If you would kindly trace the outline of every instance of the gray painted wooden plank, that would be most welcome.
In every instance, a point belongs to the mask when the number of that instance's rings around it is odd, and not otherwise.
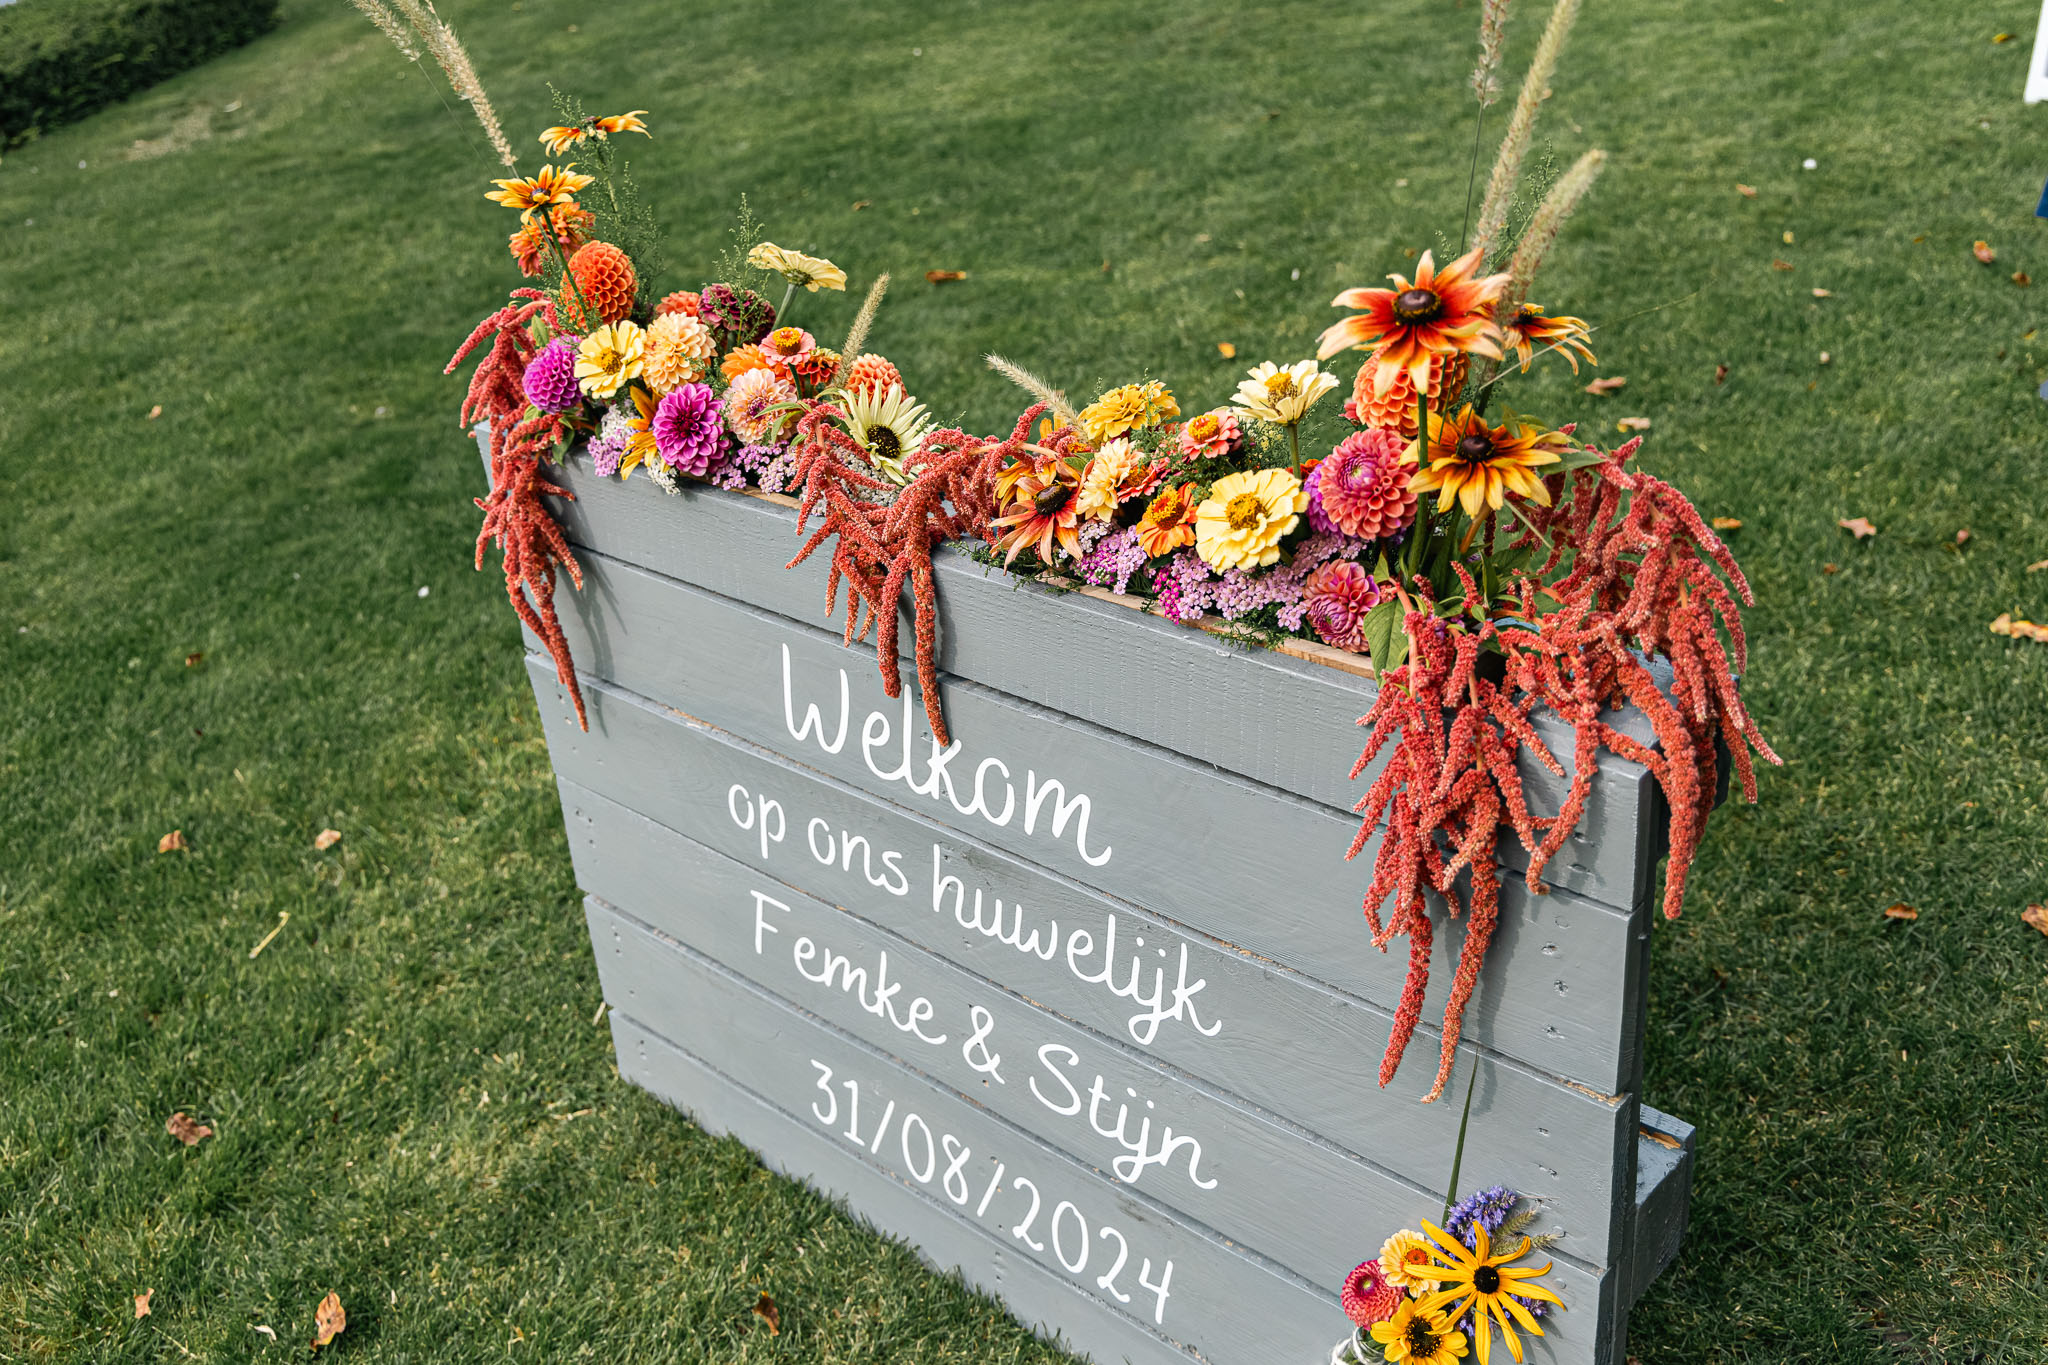
[[[687,946],[875,1047],[963,1091],[1073,1157],[1110,1174],[1332,1291],[1355,1262],[1356,1228],[1403,1225],[1443,1202],[1447,1166],[1427,1134],[1417,1132],[1409,1102],[1382,1096],[1336,1144],[1253,1108],[1221,1089],[1212,1071],[1198,1077],[1041,1008],[1030,980],[1011,979],[1008,990],[918,949],[908,940],[700,846],[672,837],[655,845],[672,878],[666,886],[644,877],[625,902],[596,893],[596,902]],[[1544,1195],[1568,1237],[1557,1250],[1595,1269],[1611,1263],[1604,1225],[1613,1202],[1634,1192],[1612,1185],[1615,1109],[1480,1060],[1489,1110],[1479,1120],[1492,1136],[1503,1125],[1526,1135],[1535,1152],[1520,1156],[1512,1184],[1541,1191],[1539,1163],[1558,1169]],[[651,962],[625,962],[606,981],[608,997],[625,982],[635,1016],[670,1036],[682,1036],[694,1013],[692,1002],[663,991],[665,976]],[[1421,1162],[1385,1162],[1390,1152],[1422,1145]],[[1420,1183],[1384,1168],[1391,1163],[1425,1176]],[[1492,1183],[1473,1155],[1472,1184]],[[1607,1145],[1575,1139],[1590,1127]],[[921,1024],[905,1015],[920,1008],[931,1015]],[[1381,1156],[1383,1165],[1368,1164],[1353,1153]]]
[[[894,704],[883,697],[879,681],[832,636],[697,589],[594,557],[586,567],[586,611],[563,620],[578,658],[596,675],[888,799],[919,809],[1049,869],[1389,1007],[1397,1002],[1404,953],[1374,953],[1358,908],[1379,836],[1351,863],[1343,859],[1356,827],[1349,816],[975,684],[942,680],[959,740],[943,785],[929,777],[934,746],[910,682]],[[1496,980],[1522,961],[1556,992],[1562,978],[1544,972],[1556,943],[1544,927],[1562,922],[1577,928],[1588,979],[1600,983],[1585,1008],[1601,1014],[1599,1052],[1568,1069],[1603,1078],[1608,1037],[1616,1040],[1614,1076],[1632,1082],[1638,1058],[1641,958],[1629,929],[1648,907],[1626,914],[1583,900],[1532,896],[1512,877],[1503,884],[1502,920],[1519,928],[1521,959],[1489,954]],[[1076,802],[1057,838],[1059,801]],[[977,779],[984,779],[985,818],[975,807]]]
[[[1632,1238],[1631,1264],[1624,1288],[1624,1300],[1632,1305],[1675,1258],[1689,1220],[1689,1198],[1696,1159],[1695,1127],[1644,1105],[1640,1110],[1640,1132],[1637,1165],[1636,1225]]]
[[[1346,776],[1364,736],[1354,725],[1376,695],[1372,682],[1282,654],[1233,647],[1199,631],[1077,594],[1061,594],[996,573],[957,552],[944,551],[934,559],[940,594],[940,662],[948,672],[1347,811],[1366,788]],[[693,484],[677,499],[648,484],[599,479],[579,456],[561,474],[578,499],[563,509],[565,532],[579,545],[795,619],[822,625],[824,562],[820,557],[791,572],[782,567],[798,543],[790,508]],[[1578,832],[1546,872],[1550,883],[1626,909],[1650,895],[1664,833],[1655,784],[1638,765],[1606,755]],[[1525,759],[1533,806],[1554,810],[1562,784]],[[1568,769],[1572,752],[1569,726],[1546,715],[1537,727]],[[1631,710],[1614,721],[1651,743],[1645,719]],[[1527,863],[1517,841],[1503,836],[1503,859],[1518,869]],[[564,617],[585,604],[582,595],[563,593]]]
[[[985,1237],[1009,1238],[1041,1267],[1098,1294],[1099,1312],[1132,1316],[1141,1326],[1159,1314],[1153,1329],[1219,1365],[1244,1365],[1276,1359],[1318,1359],[1345,1328],[1333,1294],[1304,1283],[1134,1191],[1067,1159],[964,1095],[916,1073],[744,982],[679,944],[664,950],[672,987],[701,1001],[688,1050],[780,1110],[786,1122],[841,1140],[899,1178],[906,1175],[974,1221]],[[1613,1298],[1619,1275],[1609,1270],[1585,1302],[1578,1283],[1554,1282],[1570,1308],[1528,1355],[1536,1361],[1604,1360],[1618,1322]],[[619,962],[653,950],[646,942],[608,941],[618,927],[592,906],[592,931],[601,957]],[[1135,1284],[1146,1258],[1171,1291],[1164,1300]],[[1118,1258],[1118,1238],[1130,1251],[1121,1274],[1104,1290],[1099,1280]],[[631,1023],[658,1037],[662,1031],[635,1015],[631,999],[612,1002]],[[950,1160],[959,1162],[959,1175],[949,1182],[943,1172]],[[1111,1292],[1130,1294],[1129,1305],[1112,1305]],[[924,1138],[929,1133],[936,1152],[927,1166]],[[857,1107],[846,1081],[859,1084]]]
[[[1210,1090],[1222,1092],[1225,1108],[1256,1106],[1371,1164],[1360,1168],[1318,1150],[1303,1158],[1362,1198],[1390,1190],[1432,1190],[1439,1203],[1459,1117],[1451,1105],[1416,1105],[1427,1079],[1421,1070],[1384,1093],[1370,1082],[1371,1063],[1387,1034],[1388,1015],[1116,908],[1123,945],[1188,942],[1197,1019],[1162,1022],[1142,1046],[1131,1033],[1132,1004],[1070,970],[1064,960],[1040,961],[930,908],[928,897],[899,899],[868,884],[856,859],[853,888],[838,881],[818,900],[771,872],[757,872],[758,847],[724,857],[565,778],[563,802],[579,883],[587,891],[781,994],[803,989],[785,955],[763,961],[753,941],[755,890],[793,908],[776,916],[814,921],[832,905],[833,934],[793,926],[761,947],[785,947],[802,934],[845,953],[842,938],[888,953],[891,964],[931,963],[919,976],[951,982],[996,1014],[1008,1010],[1003,1033],[1012,1036],[1043,1012],[1043,1031],[1087,1058],[1107,1054],[1160,1076],[1144,1093],[1200,1091],[1163,1109],[1218,1111]],[[1471,1188],[1503,1182],[1543,1198],[1566,1234],[1559,1250],[1597,1267],[1618,1259],[1634,1202],[1616,1158],[1636,1140],[1628,1105],[1601,1100],[1483,1053],[1463,1177]],[[846,1018],[800,996],[792,997],[881,1046],[893,1040],[861,1031],[880,1022],[837,1001]],[[1383,1209],[1376,1219],[1334,1218],[1340,1228],[1302,1228],[1288,1235],[1314,1239],[1408,1215]],[[1170,1117],[1179,1133],[1244,1129],[1241,1116],[1227,1112],[1202,1126]],[[1244,1151],[1271,1138],[1261,1130],[1245,1140],[1205,1140],[1204,1149]],[[1252,1237],[1259,1210],[1210,1220]],[[1313,1279],[1315,1268],[1274,1243],[1266,1252]],[[1084,921],[1091,945],[1108,936],[1103,915]],[[999,1093],[1023,1093],[1037,1064],[1025,1048],[1026,1084]],[[918,1065],[943,1073],[949,1057]],[[1045,1115],[1026,1104],[1019,1121]],[[1076,1039],[1056,1019],[1073,1020]],[[1029,932],[1046,931],[1035,914]]]

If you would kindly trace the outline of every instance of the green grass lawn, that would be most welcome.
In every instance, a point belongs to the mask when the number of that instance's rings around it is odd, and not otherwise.
[[[232,1361],[302,1357],[321,1295],[338,1290],[351,1318],[337,1351],[360,1361],[991,1361],[1063,1359],[980,1298],[617,1081],[538,720],[497,576],[469,569],[480,475],[440,364],[512,280],[478,135],[344,5],[290,0],[277,33],[0,161],[0,439],[14,490],[0,528],[0,1361]],[[1685,919],[1657,929],[1646,1098],[1700,1125],[1700,1168],[1685,1251],[1636,1311],[1631,1348],[1643,1361],[2040,1361],[2048,1352],[2048,943],[2018,913],[2048,895],[2048,648],[1988,633],[1999,611],[2048,619],[2048,454],[2044,454],[2048,240],[2030,214],[2047,162],[2048,112],[2021,108],[2030,1],[1728,0],[1710,6],[1591,0],[1538,137],[1560,166],[1595,145],[1613,161],[1539,296],[1608,325],[1595,343],[1622,393],[1594,399],[1553,366],[1513,399],[1559,420],[1652,419],[1649,465],[1725,516],[1757,589],[1750,702],[1788,764],[1714,822]],[[1473,2],[879,6],[809,18],[791,7],[447,3],[522,150],[556,81],[602,112],[647,107],[658,135],[636,162],[668,229],[674,288],[700,282],[745,191],[775,238],[847,265],[855,296],[805,298],[799,320],[834,338],[876,271],[898,278],[874,339],[942,418],[1005,429],[1020,399],[977,360],[997,349],[1077,390],[1150,372],[1205,407],[1253,360],[1305,353],[1334,295],[1455,236],[1464,195]],[[180,1108],[218,1131],[188,1151],[162,1125]],[[765,1290],[783,1311],[774,1338],[747,1311]],[[1525,55],[1540,21],[1529,7],[1512,32]],[[1835,523],[1859,515],[1880,531],[1856,543]]]

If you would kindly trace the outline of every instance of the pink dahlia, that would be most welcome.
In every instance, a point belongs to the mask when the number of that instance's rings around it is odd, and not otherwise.
[[[771,411],[778,405],[796,401],[796,391],[791,382],[772,369],[757,369],[744,372],[734,377],[725,392],[724,415],[733,432],[746,444],[761,444],[770,441],[787,421],[787,415]]]
[[[557,336],[541,349],[528,364],[523,374],[522,385],[525,396],[535,407],[548,412],[568,412],[581,405],[582,397],[574,372],[580,338],[569,336]]]
[[[674,389],[660,400],[651,423],[657,452],[662,461],[677,472],[699,477],[705,474],[719,451],[722,438],[722,413],[709,385],[689,382]]]
[[[1302,586],[1306,618],[1324,642],[1346,650],[1364,651],[1364,621],[1368,612],[1380,603],[1381,593],[1376,579],[1356,561],[1341,560],[1323,564],[1310,574]],[[1368,1263],[1377,1272],[1377,1261]]]
[[[1340,1303],[1347,1316],[1360,1327],[1369,1327],[1392,1318],[1403,1299],[1403,1292],[1387,1281],[1376,1258],[1358,1265],[1346,1279],[1340,1294]]]
[[[1307,485],[1311,525],[1320,530],[1336,530],[1365,540],[1389,536],[1407,526],[1414,519],[1416,496],[1409,486],[1409,471],[1400,461],[1407,444],[1393,431],[1371,428],[1347,436],[1312,472]]]

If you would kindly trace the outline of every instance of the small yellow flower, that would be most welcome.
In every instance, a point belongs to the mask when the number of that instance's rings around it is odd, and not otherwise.
[[[779,274],[790,283],[813,293],[821,287],[843,292],[847,282],[845,272],[828,260],[807,255],[764,242],[754,247],[748,257],[748,264]]]
[[[1283,368],[1271,362],[1263,362],[1249,371],[1249,378],[1240,382],[1235,397],[1236,408],[1250,416],[1279,426],[1292,426],[1299,422],[1309,407],[1338,386],[1335,376],[1320,370],[1317,361],[1310,359]]]
[[[574,204],[573,196],[593,182],[593,177],[575,172],[572,163],[558,170],[552,166],[544,166],[531,178],[496,179],[492,182],[501,188],[486,193],[486,198],[505,206],[521,210],[523,221],[531,221],[537,212],[565,204]]]
[[[1162,382],[1154,380],[1141,384],[1128,384],[1109,390],[1079,414],[1080,423],[1091,444],[1099,447],[1105,442],[1131,431],[1150,427],[1180,415],[1177,401]]]
[[[627,444],[617,472],[622,480],[628,478],[632,470],[645,462],[651,467],[658,459],[657,443],[652,428],[656,399],[644,389],[636,386],[628,391],[633,410],[626,415]]]
[[[1380,1250],[1378,1259],[1387,1282],[1405,1290],[1424,1293],[1435,1291],[1439,1282],[1429,1274],[1434,1261],[1428,1245],[1419,1233],[1404,1229],[1387,1238]]]
[[[1295,530],[1309,504],[1302,482],[1286,469],[1271,468],[1228,475],[1212,484],[1210,496],[1196,511],[1196,548],[1199,558],[1218,570],[1270,566],[1278,561],[1280,540]]]
[[[639,326],[628,320],[596,328],[580,343],[573,373],[584,393],[593,398],[608,398],[625,384],[641,376],[644,364],[645,334]]]

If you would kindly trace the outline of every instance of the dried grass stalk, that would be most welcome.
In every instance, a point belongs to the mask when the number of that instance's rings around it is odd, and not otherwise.
[[[1561,52],[1580,7],[1580,0],[1558,0],[1541,38],[1526,75],[1488,183],[1472,244],[1490,257],[1500,242],[1540,107],[1554,75]]]
[[[986,358],[989,367],[1024,389],[1049,407],[1059,418],[1064,425],[1078,422],[1078,413],[1064,394],[1044,379],[999,355],[989,354]]]

